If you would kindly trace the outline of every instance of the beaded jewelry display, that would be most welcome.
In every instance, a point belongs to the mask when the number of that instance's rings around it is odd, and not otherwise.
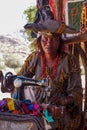
[[[48,74],[52,80],[55,78],[57,72],[58,60],[59,59],[58,54],[54,60],[53,64],[53,68],[51,73],[50,75],[47,67],[46,64],[46,57],[44,55],[43,59],[42,72],[42,77],[45,78],[46,78]]]

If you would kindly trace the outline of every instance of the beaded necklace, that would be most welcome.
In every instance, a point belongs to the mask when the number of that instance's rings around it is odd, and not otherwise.
[[[45,78],[46,78],[48,74],[53,81],[53,79],[54,79],[57,73],[58,59],[59,59],[58,56],[58,54],[54,60],[53,64],[53,68],[51,74],[49,75],[49,71],[48,70],[46,64],[46,57],[44,55],[43,59],[42,72],[42,77]]]

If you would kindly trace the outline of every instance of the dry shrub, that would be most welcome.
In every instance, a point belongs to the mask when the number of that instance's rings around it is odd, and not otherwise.
[[[23,57],[20,55],[15,54],[11,55],[8,55],[5,60],[5,64],[7,67],[14,68],[14,69],[17,68],[21,67],[23,63]]]

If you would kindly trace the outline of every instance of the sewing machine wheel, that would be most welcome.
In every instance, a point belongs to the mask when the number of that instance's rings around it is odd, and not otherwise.
[[[3,78],[3,73],[4,72],[0,71],[0,82],[2,82]]]
[[[7,72],[5,76],[5,81],[7,79],[8,81],[9,77],[13,76],[12,72]]]
[[[13,86],[13,76],[12,72],[7,72],[5,76],[4,82],[5,80],[4,85],[5,87],[8,92],[11,92],[12,91],[14,87]]]

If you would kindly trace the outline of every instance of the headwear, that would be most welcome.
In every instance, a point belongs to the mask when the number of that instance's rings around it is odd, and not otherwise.
[[[75,34],[73,35],[71,36],[73,37],[66,37],[61,39],[63,40],[65,44],[71,44],[75,43],[86,42],[87,40],[87,31],[85,34],[81,34],[79,33],[74,29],[68,26],[64,23],[59,21],[60,20],[55,20],[49,19],[41,23],[40,22],[38,23],[29,23],[24,26],[25,29],[37,32],[38,34],[38,32],[43,33],[49,33],[47,34],[52,33],[54,33],[59,35],[66,34]]]
[[[25,29],[34,30],[32,31],[39,32],[43,32],[41,33],[45,32],[43,33],[50,33],[48,32],[52,33],[56,33],[59,34],[66,33],[73,34],[78,32],[74,29],[69,27],[70,26],[65,25],[65,23],[63,22],[61,22],[58,20],[49,19],[44,22],[40,23],[29,23],[24,26]]]
[[[83,4],[87,5],[87,0],[85,0],[84,2],[83,0]]]
[[[37,7],[39,8],[43,8],[41,7],[45,6],[49,5],[49,0],[37,0]]]

